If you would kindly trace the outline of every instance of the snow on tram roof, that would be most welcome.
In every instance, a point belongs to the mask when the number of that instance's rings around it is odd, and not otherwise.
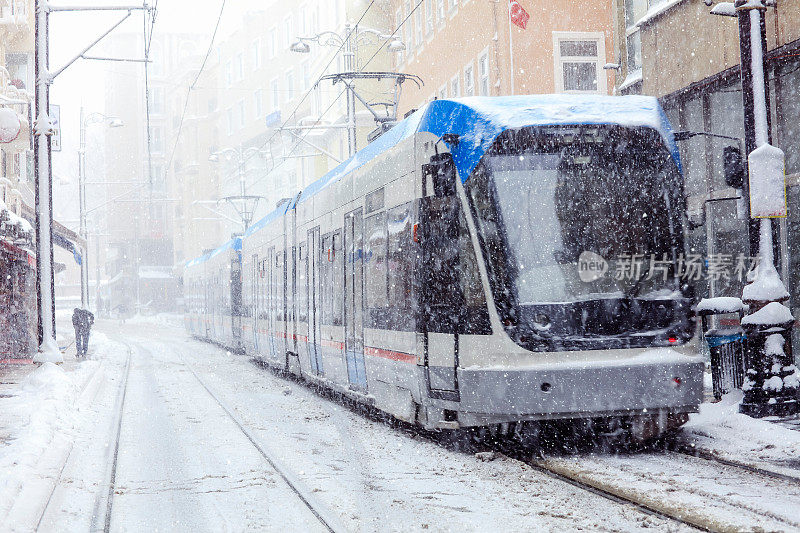
[[[304,189],[298,196],[287,204],[281,203],[276,209],[253,225],[245,234],[244,239],[258,231],[270,222],[325,189],[331,184],[418,132],[429,132],[441,137],[445,132],[460,136],[456,146],[449,145],[462,182],[466,180],[499,134],[508,129],[515,129],[529,126],[594,125],[610,124],[631,127],[650,127],[659,132],[677,165],[681,168],[679,155],[670,126],[657,99],[653,97],[633,95],[624,96],[570,95],[523,95],[499,97],[469,97],[431,101]]]
[[[672,132],[665,115],[656,98],[647,96],[559,95],[520,95],[501,97],[472,97],[438,100],[429,103],[303,190],[290,209],[306,200],[336,181],[417,132],[429,132],[439,136],[449,132],[460,136],[457,146],[449,146],[461,178],[464,183],[499,134],[506,130],[532,126],[575,125],[589,124],[593,125],[610,124],[631,127],[649,127],[659,131],[679,169],[680,159]]]

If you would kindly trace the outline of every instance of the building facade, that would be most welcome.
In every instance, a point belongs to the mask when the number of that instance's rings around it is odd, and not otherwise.
[[[658,97],[675,130],[710,133],[742,139],[745,133],[741,82],[738,22],[736,18],[709,14],[712,8],[701,0],[628,0],[615,3],[617,25],[625,25],[626,37],[619,49],[621,67],[615,80],[619,93],[640,93]],[[737,258],[750,256],[746,212],[738,198],[741,191],[727,187],[724,178],[723,151],[726,146],[737,146],[737,140],[698,135],[680,142],[685,175],[685,191],[690,218],[701,225],[690,231],[692,251],[716,266],[722,265],[722,272],[708,277],[697,284],[700,295],[739,296],[746,280],[734,274]],[[772,143],[784,151],[786,160],[788,219],[781,220],[781,274],[790,292],[793,312],[800,306],[800,273],[794,266],[800,262],[800,108],[800,0],[784,0],[765,12],[767,46],[766,59],[770,101]]]
[[[402,71],[419,75],[425,83],[423,88],[404,87],[401,107],[403,111],[414,109],[433,99],[466,96],[494,96],[518,94],[577,93],[610,94],[613,88],[613,75],[603,67],[614,59],[614,41],[612,29],[612,1],[583,2],[570,0],[554,3],[537,0],[522,0],[518,2],[475,0],[425,0],[417,7],[417,2],[409,0],[394,0],[392,4],[394,16],[394,26],[406,45],[406,51],[397,57],[395,67]],[[530,19],[512,17],[510,12],[516,5],[524,10]],[[465,38],[465,29],[469,31],[469,38]]]

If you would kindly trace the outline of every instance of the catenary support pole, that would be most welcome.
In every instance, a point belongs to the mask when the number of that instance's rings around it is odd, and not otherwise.
[[[773,237],[775,226],[771,217],[778,216],[775,212],[761,213],[750,203],[750,249],[757,248],[760,260],[754,280],[744,288],[742,299],[749,307],[749,313],[742,321],[746,336],[746,374],[743,389],[744,395],[739,407],[740,412],[755,417],[789,415],[797,412],[799,405],[800,375],[793,361],[791,335],[794,319],[786,304],[789,294],[778,275],[774,260],[780,253],[778,239]],[[736,0],[735,5],[739,22],[741,55],[741,71],[744,109],[745,143],[748,156],[748,172],[751,179],[764,180],[758,153],[777,152],[779,159],[784,159],[781,151],[771,146],[768,80],[765,65],[766,39],[764,17],[767,8],[763,0]],[[784,179],[782,167],[779,175],[772,175],[778,180]],[[759,220],[752,215],[765,217]]]
[[[39,349],[34,358],[34,362],[63,362],[63,357],[58,348],[55,338],[55,315],[54,302],[55,298],[53,264],[53,242],[52,237],[53,223],[52,200],[51,138],[53,129],[49,114],[49,45],[48,32],[49,14],[46,0],[36,0],[35,29],[35,74],[36,78],[35,95],[34,157],[35,177],[35,221],[37,241],[37,278],[39,337]]]
[[[79,162],[79,233],[84,241],[84,248],[81,260],[81,308],[88,308],[89,293],[88,280],[89,265],[88,264],[88,240],[86,218],[86,127],[83,108],[81,105],[80,112]]]

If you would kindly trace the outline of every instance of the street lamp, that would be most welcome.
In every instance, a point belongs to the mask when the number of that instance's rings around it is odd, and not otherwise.
[[[81,262],[81,308],[87,308],[89,299],[88,266],[88,237],[86,219],[86,164],[85,160],[86,152],[86,130],[89,125],[107,121],[110,128],[124,127],[124,123],[120,118],[108,116],[99,112],[92,113],[84,117],[84,111],[82,106],[80,112],[80,137],[78,154],[79,155],[79,233],[84,241],[84,251]],[[95,283],[100,283],[98,278]],[[95,260],[99,261],[99,255]]]
[[[246,158],[252,154],[264,154],[265,152],[255,147],[241,148],[228,148],[214,152],[209,157],[209,161],[216,163],[220,161],[220,156],[224,156],[229,160],[235,158],[237,161],[237,169],[240,185],[240,194],[223,197],[222,199],[230,203],[237,212],[242,221],[244,232],[248,229],[261,196],[251,195],[246,195],[245,167]]]
[[[315,42],[323,46],[334,47],[342,51],[344,73],[340,73],[340,77],[346,73],[354,73],[357,69],[357,55],[359,47],[366,44],[374,44],[389,41],[387,51],[394,53],[400,52],[406,49],[405,44],[396,36],[385,34],[375,29],[359,27],[358,24],[354,27],[347,23],[344,27],[342,34],[332,31],[324,31],[313,36],[301,37],[290,46],[290,51],[306,54],[311,52],[309,42]],[[356,98],[363,101],[355,92],[354,87],[349,83],[345,82],[347,89],[347,123],[349,156],[353,155],[357,150],[356,137],[355,104]],[[383,77],[392,77],[385,73]],[[342,77],[340,81],[346,81]],[[355,74],[351,79],[356,78]]]

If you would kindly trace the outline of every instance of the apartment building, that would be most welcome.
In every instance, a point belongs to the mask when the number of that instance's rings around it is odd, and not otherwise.
[[[395,65],[399,70],[421,76],[425,84],[420,90],[408,84],[404,89],[401,107],[403,111],[416,108],[431,99],[478,95],[490,96],[568,92],[610,94],[613,88],[613,75],[602,67],[614,59],[614,44],[612,28],[612,1],[587,2],[568,0],[555,3],[538,0],[501,1],[483,0],[425,0],[415,9],[417,2],[409,0],[393,0],[394,25],[406,45],[406,52],[397,57]]]
[[[220,198],[242,196],[242,177],[245,195],[260,197],[253,221],[271,211],[280,199],[290,197],[348,157],[346,96],[342,82],[322,81],[315,87],[321,76],[341,72],[349,67],[343,40],[350,33],[354,59],[352,69],[389,70],[391,53],[380,47],[391,32],[388,2],[377,2],[367,11],[369,3],[362,0],[313,1],[290,3],[274,0],[263,5],[264,10],[247,13],[236,30],[222,40],[216,50],[216,60],[219,66],[217,84],[219,90],[218,143],[213,145],[220,172]],[[370,112],[358,104],[355,115],[357,130],[356,147],[364,147],[368,134],[376,125]],[[353,84],[366,94],[383,96],[381,82],[358,80]],[[222,220],[228,235],[242,231],[242,225]],[[292,45],[302,41],[308,45],[304,54],[292,50]],[[237,213],[230,205],[224,213],[236,219]],[[212,84],[211,78],[204,74],[203,79]],[[351,27],[360,20],[359,29]]]
[[[185,92],[175,83],[175,74],[198,63],[198,52],[206,38],[191,34],[163,34],[155,33],[150,47],[149,94],[145,99],[144,69],[141,64],[129,64],[111,71],[106,82],[105,114],[121,119],[126,126],[109,131],[106,146],[106,212],[108,239],[106,246],[106,274],[108,279],[102,297],[106,309],[111,312],[132,312],[137,306],[143,310],[155,311],[175,309],[180,292],[179,279],[175,272],[176,255],[174,251],[176,227],[175,214],[179,199],[171,195],[173,191],[167,178],[167,168],[173,155],[174,141],[185,101]],[[112,57],[129,57],[132,50],[142,50],[144,46],[142,34],[118,34],[110,37],[104,49]],[[150,128],[146,126],[146,101],[150,107]]]
[[[619,92],[648,94],[659,98],[675,130],[705,132],[739,138],[744,136],[743,104],[741,83],[738,23],[735,17],[712,15],[704,0],[618,0],[615,5],[617,25],[624,21],[626,40],[620,42],[620,70],[616,81]],[[785,151],[789,218],[781,222],[783,247],[782,274],[791,294],[793,311],[800,305],[800,271],[793,266],[800,263],[800,117],[800,0],[782,0],[766,10],[767,64],[772,121],[771,125],[772,143]],[[704,224],[690,232],[692,249],[703,256],[749,256],[746,217],[735,199],[740,194],[724,182],[722,153],[726,145],[737,145],[736,141],[706,136],[696,136],[680,143],[685,175],[685,188],[690,217]],[[722,277],[697,287],[703,295],[713,292],[717,295],[736,296],[740,294],[744,280]]]

